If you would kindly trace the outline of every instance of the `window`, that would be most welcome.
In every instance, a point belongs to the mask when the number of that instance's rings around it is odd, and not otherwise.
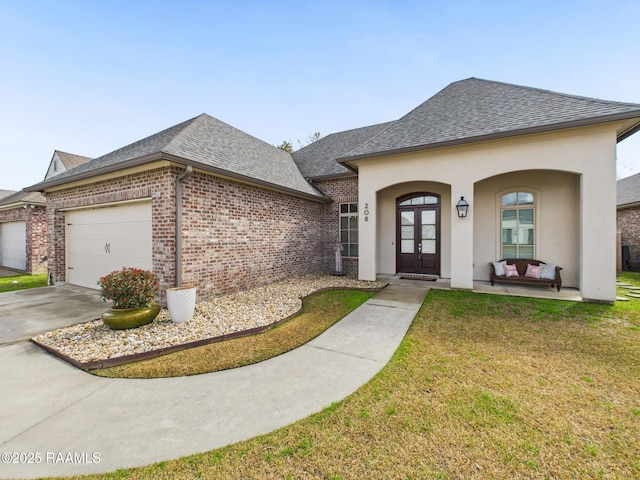
[[[527,192],[511,192],[501,196],[501,254],[502,258],[526,258],[531,259],[535,258],[535,197],[533,193]]]
[[[342,203],[340,206],[340,239],[342,246],[342,257],[358,257],[358,203]]]
[[[401,206],[424,205],[438,205],[438,197],[433,195],[421,195],[406,199],[402,201],[397,205]]]

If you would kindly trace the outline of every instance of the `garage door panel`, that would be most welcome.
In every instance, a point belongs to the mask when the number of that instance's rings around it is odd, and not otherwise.
[[[67,212],[67,261],[68,269],[67,282],[96,289],[98,279],[112,271],[127,267],[134,267],[151,270],[152,266],[151,247],[152,243],[151,202],[136,204],[128,204],[96,209]]]

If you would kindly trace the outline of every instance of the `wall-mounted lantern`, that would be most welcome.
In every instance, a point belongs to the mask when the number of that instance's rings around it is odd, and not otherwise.
[[[461,196],[459,201],[458,201],[456,205],[457,213],[459,218],[465,218],[467,215],[469,207],[469,203],[464,199],[464,196]]]

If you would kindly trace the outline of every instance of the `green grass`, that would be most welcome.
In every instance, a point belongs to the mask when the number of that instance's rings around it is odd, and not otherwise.
[[[42,287],[47,286],[47,274],[39,274],[37,275],[19,275],[7,277],[0,277],[0,293],[19,290]]]
[[[628,272],[626,271],[621,273],[617,277],[617,281],[620,283],[628,283],[636,287],[640,287],[640,272]],[[617,302],[616,304],[620,309],[624,310],[628,310],[633,311],[636,307],[637,303],[640,303],[640,299],[633,299],[627,302]],[[616,290],[618,296],[624,297],[629,290],[618,286]]]
[[[209,478],[220,479],[387,479],[569,479],[582,478],[631,480],[640,476],[640,300],[604,305],[432,290],[391,361],[370,381],[351,396],[283,429],[219,449],[142,467],[82,478],[173,479]]]

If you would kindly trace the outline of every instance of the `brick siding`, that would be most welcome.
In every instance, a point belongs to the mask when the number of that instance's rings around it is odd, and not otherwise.
[[[617,227],[622,233],[622,246],[629,246],[630,254],[630,266],[635,270],[640,270],[640,207],[636,207],[617,210]]]
[[[323,221],[326,204],[303,199],[282,193],[200,173],[196,173],[184,181],[183,210],[183,284],[198,283],[200,298],[207,298],[304,274],[326,272],[330,269],[328,262],[328,237],[324,234]]]
[[[339,228],[339,207],[341,203],[351,203],[358,202],[358,176],[349,176],[320,181],[315,184],[318,188],[333,199],[333,202],[327,206],[325,214],[325,225],[324,230],[326,234],[327,238],[330,242],[331,268],[335,270],[335,261],[334,244],[338,240],[340,235]],[[342,262],[343,272],[349,274],[358,274],[358,258],[343,257]]]
[[[333,240],[338,236],[338,202],[331,203],[317,202],[195,171],[183,184],[183,249],[182,268],[183,284],[193,283],[198,286],[198,299],[203,300],[228,293],[307,273],[331,272],[334,266]],[[164,289],[175,285],[175,180],[181,169],[166,167],[46,194],[50,268],[54,282],[65,282],[65,209],[148,198],[152,200],[153,250],[153,271],[159,276],[162,292],[160,301],[164,303]],[[322,188],[331,194],[336,194],[338,201],[357,201],[357,178],[322,182]],[[345,259],[345,266],[354,264],[353,259]]]
[[[25,221],[25,230],[26,237],[25,242],[26,264],[25,272],[29,274],[38,274],[47,272],[47,259],[46,210],[44,206],[28,206],[25,208],[21,207],[0,211],[0,223],[4,222]]]

